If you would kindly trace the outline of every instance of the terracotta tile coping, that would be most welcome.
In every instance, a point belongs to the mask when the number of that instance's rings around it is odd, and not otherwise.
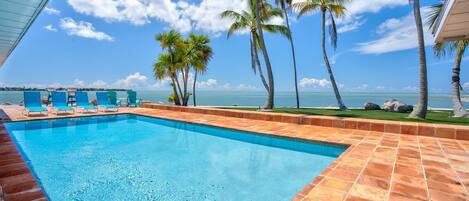
[[[327,127],[353,129],[391,133],[424,136],[463,140],[469,140],[469,126],[457,125],[437,124],[410,122],[405,122],[381,120],[375,120],[355,118],[349,118],[328,116],[306,115],[287,114],[268,112],[246,111],[231,109],[224,109],[201,107],[183,107],[179,106],[150,103],[143,103],[142,107],[147,108],[168,110],[195,113],[233,117],[260,120],[300,124],[311,125]]]

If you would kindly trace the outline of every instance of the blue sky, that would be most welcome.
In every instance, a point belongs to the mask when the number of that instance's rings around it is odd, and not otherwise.
[[[240,32],[227,40],[225,31],[231,22],[217,18],[220,12],[227,9],[236,10],[246,9],[245,0],[199,0],[195,1],[153,0],[146,1],[84,0],[51,0],[7,61],[0,69],[0,85],[13,86],[40,86],[112,87],[157,90],[168,89],[167,81],[157,82],[152,75],[152,64],[157,56],[162,52],[158,44],[154,39],[155,34],[172,29],[178,30],[186,34],[190,32],[208,34],[211,38],[215,55],[210,63],[208,72],[200,77],[198,85],[201,90],[262,90],[260,79],[252,71],[250,67],[249,42],[246,34]],[[411,7],[406,0],[361,0],[354,1],[348,5],[347,17],[339,21],[339,44],[335,52],[329,47],[329,55],[333,64],[333,70],[342,91],[358,91],[411,92],[416,91],[418,86],[418,57],[416,36]],[[320,38],[320,18],[317,14],[296,19],[295,13],[291,14],[293,34],[297,51],[298,68],[301,91],[330,91],[327,73],[322,61]],[[267,34],[266,40],[273,67],[277,91],[293,91],[293,79],[289,44],[287,40],[278,35]],[[426,36],[430,92],[449,92],[452,57],[436,59],[431,50],[432,38],[428,32]],[[464,59],[462,66],[462,82],[469,91],[469,78],[465,68],[469,63],[469,59]],[[433,4],[439,0],[428,0],[422,7]],[[275,19],[272,23],[282,23],[281,19]]]

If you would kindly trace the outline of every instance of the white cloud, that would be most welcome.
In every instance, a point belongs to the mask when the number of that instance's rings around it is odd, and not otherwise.
[[[403,87],[402,90],[407,91],[414,91],[412,92],[417,91],[418,91],[418,87],[414,86],[405,86],[407,87]]]
[[[361,19],[361,17],[357,17],[356,19],[349,23],[343,25],[337,29],[338,34],[339,33],[343,33],[355,30],[359,28],[361,26],[366,23],[366,19]]]
[[[47,14],[55,15],[59,15],[61,12],[58,10],[54,8],[50,7],[45,7],[44,10]]]
[[[199,88],[204,89],[209,88],[213,88],[218,86],[218,81],[214,79],[209,79],[206,81],[197,81],[196,83],[196,87]]]
[[[368,89],[369,87],[369,85],[367,84],[362,84],[358,86],[356,86],[351,88],[350,91],[364,91]]]
[[[413,14],[412,13],[400,18],[392,18],[387,20],[380,24],[377,30],[377,34],[380,35],[380,38],[372,41],[360,43],[358,45],[357,51],[363,54],[380,54],[404,50],[411,49],[418,47],[418,42],[416,28]],[[432,45],[432,37],[430,31],[428,31],[428,27],[424,26],[425,45]],[[429,9],[423,8],[422,17]]]
[[[73,82],[73,86],[76,87],[84,87],[85,86],[85,82],[83,80],[75,79]]]
[[[386,8],[391,8],[408,5],[408,0],[353,0],[355,1],[350,1],[344,6],[347,8],[345,17],[336,20],[337,25],[339,25],[338,32],[343,33],[357,29],[365,23],[367,19],[363,19],[363,14],[368,13],[377,13]],[[306,1],[304,0],[293,0],[294,4],[296,2]]]
[[[119,88],[140,88],[147,87],[148,85],[147,81],[148,79],[149,78],[144,75],[143,75],[138,72],[135,73],[130,75],[129,74],[126,78],[118,80],[112,85]]]
[[[324,79],[308,78],[302,78],[299,83],[300,87],[304,88],[311,87],[316,88],[321,87],[319,88],[329,87],[331,84],[331,82],[323,78]]]
[[[177,2],[170,0],[95,0],[91,1],[87,0],[68,0],[68,4],[70,4],[74,10],[80,13],[101,18],[108,22],[128,22],[135,25],[141,25],[149,23],[153,20],[157,20],[167,24],[169,28],[175,29],[184,33],[194,30],[198,30],[213,33],[218,33],[227,30],[231,22],[231,19],[221,19],[219,15],[223,11],[228,9],[237,11],[241,11],[247,7],[247,0],[201,0],[199,4],[186,2],[182,0]]]
[[[46,29],[46,30],[54,32],[55,32],[59,31],[54,27],[52,26],[54,25],[50,24],[46,26],[43,27]]]
[[[91,23],[83,21],[76,21],[71,18],[67,17],[68,18],[62,18],[60,21],[60,27],[67,32],[68,35],[72,35],[87,38],[99,40],[113,41],[114,39],[110,36],[103,32],[96,31],[94,27]]]
[[[464,82],[466,83],[462,84],[463,89],[468,90],[469,90],[469,82]]]
[[[97,80],[90,84],[89,87],[96,88],[104,88],[108,87],[108,84],[102,80]]]

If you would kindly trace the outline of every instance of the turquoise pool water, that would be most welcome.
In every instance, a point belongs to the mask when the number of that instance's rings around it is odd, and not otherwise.
[[[244,132],[173,121],[134,115],[111,115],[105,116],[5,123],[7,129],[50,200],[213,200],[242,200],[277,201],[289,200],[342,153],[347,147],[291,140]]]

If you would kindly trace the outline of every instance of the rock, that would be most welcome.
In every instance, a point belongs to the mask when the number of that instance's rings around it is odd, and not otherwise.
[[[386,111],[392,112],[396,112],[405,113],[410,112],[413,110],[413,106],[412,105],[408,105],[404,103],[402,103],[395,99],[390,99],[392,100],[386,100],[383,105],[383,109]]]
[[[381,109],[379,105],[374,103],[368,102],[367,101],[364,105],[364,109],[367,110],[379,110]]]
[[[386,111],[389,111],[393,112],[395,107],[395,105],[399,103],[399,101],[395,99],[390,99],[392,100],[386,100],[383,105],[383,109]]]
[[[403,103],[399,103],[397,104],[396,104],[394,108],[394,112],[405,113],[411,112],[413,110],[413,106],[412,105],[408,105]]]

